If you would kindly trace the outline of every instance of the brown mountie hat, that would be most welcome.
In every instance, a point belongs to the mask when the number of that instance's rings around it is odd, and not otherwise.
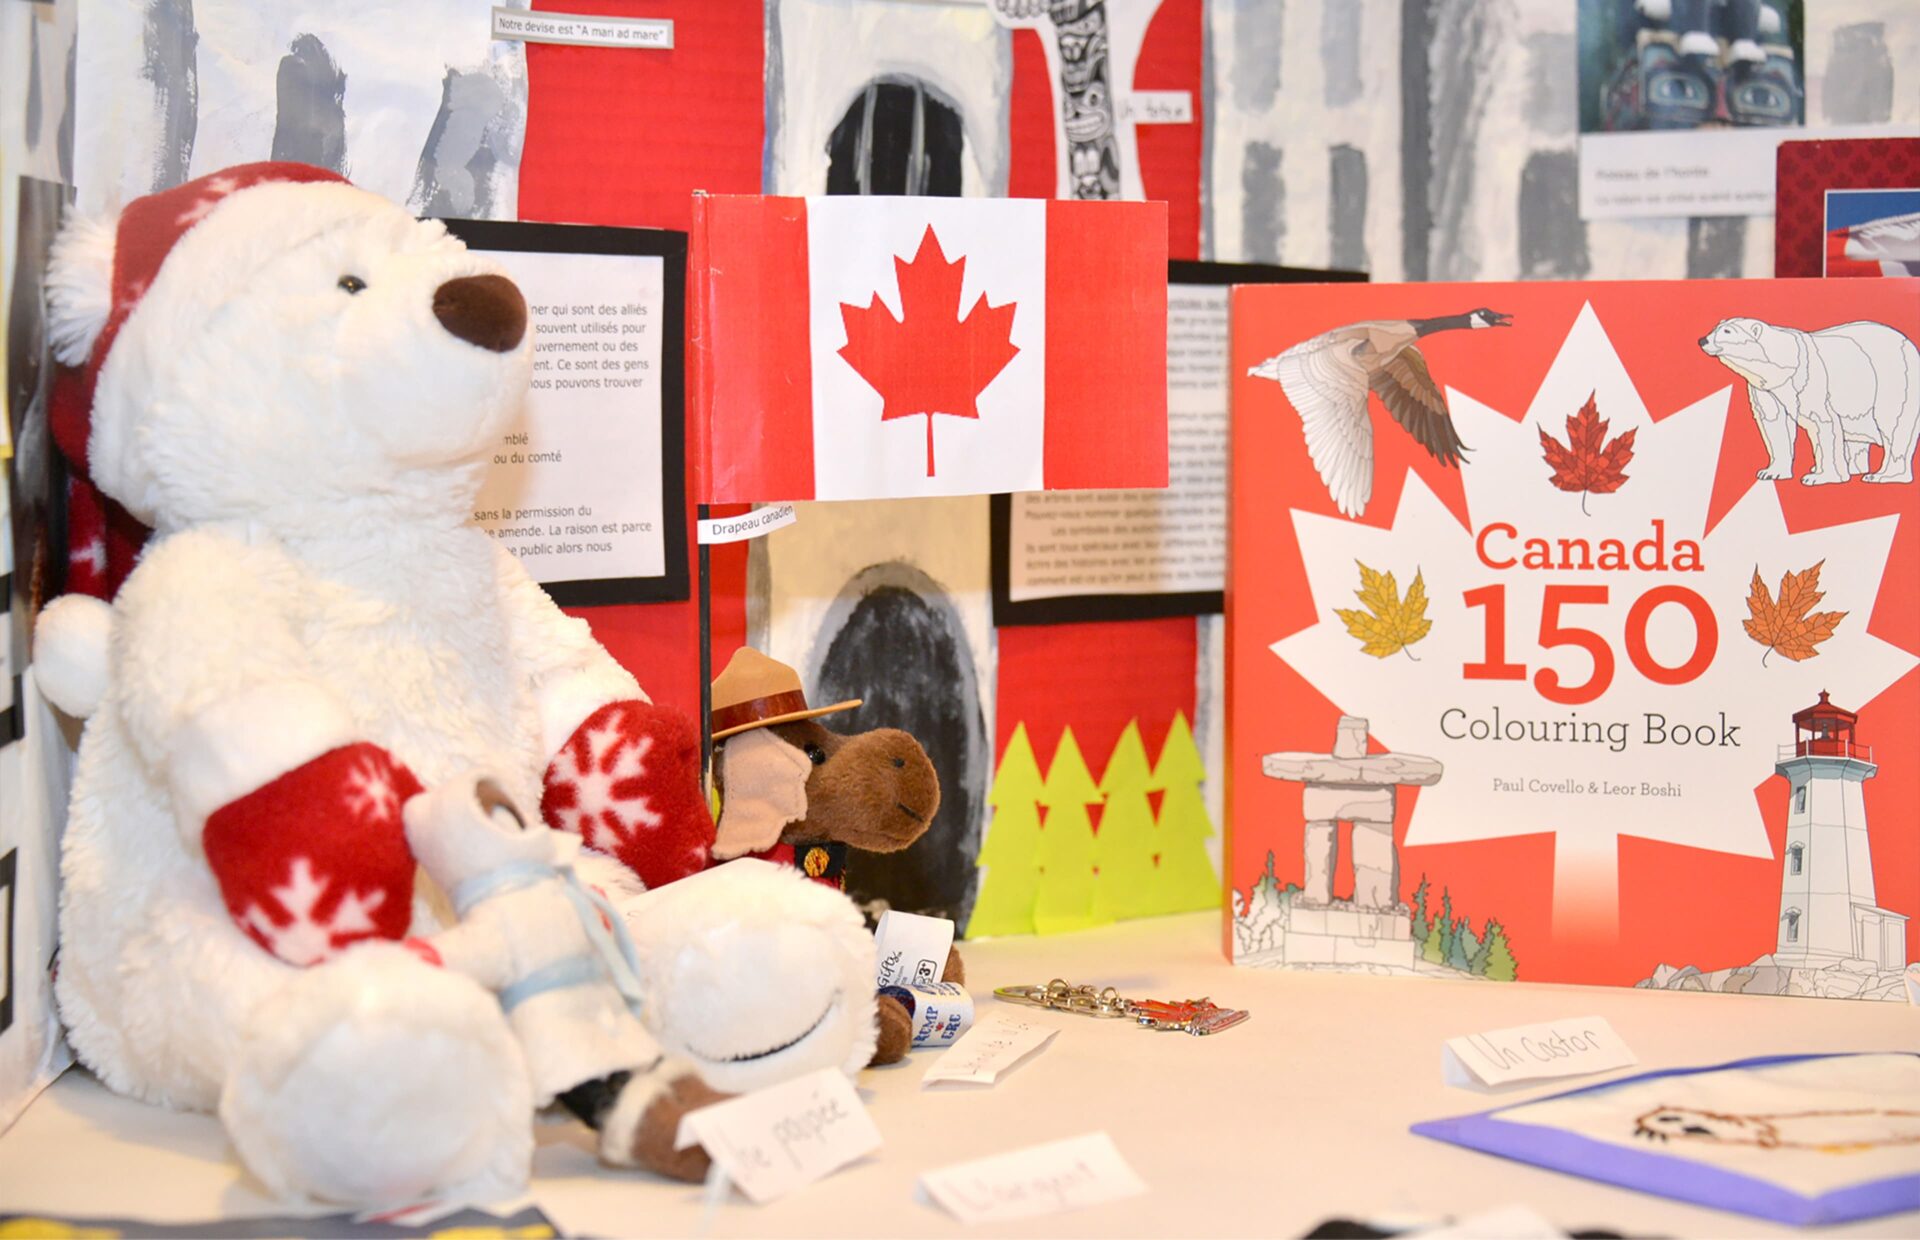
[[[711,734],[715,741],[742,731],[821,716],[858,707],[863,701],[854,699],[819,708],[808,708],[798,672],[750,647],[740,647],[711,686]]]

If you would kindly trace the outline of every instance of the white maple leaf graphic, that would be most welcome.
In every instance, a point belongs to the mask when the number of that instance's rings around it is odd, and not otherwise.
[[[1774,483],[1754,483],[1710,530],[1707,519],[1723,436],[1756,433],[1745,417],[1729,419],[1730,387],[1654,421],[1592,308],[1581,312],[1521,422],[1453,388],[1447,393],[1455,424],[1476,453],[1461,472],[1470,527],[1465,529],[1416,474],[1409,474],[1390,530],[1301,512],[1293,516],[1318,621],[1270,647],[1344,712],[1370,719],[1372,735],[1390,751],[1440,757],[1447,767],[1440,782],[1419,792],[1404,840],[1411,847],[1544,834],[1554,837],[1554,933],[1603,942],[1618,936],[1620,839],[1625,836],[1761,859],[1772,853],[1754,790],[1772,777],[1779,746],[1793,740],[1791,713],[1813,703],[1823,688],[1851,710],[1866,707],[1918,661],[1851,619],[1870,614],[1891,549],[1896,520],[1890,516],[1789,533]],[[1760,669],[1738,623],[1758,553],[1763,577],[1823,562],[1824,606],[1852,614],[1818,659]],[[1557,430],[1593,394],[1616,433],[1639,429],[1634,475],[1599,517],[1582,514],[1579,496],[1549,486],[1539,450],[1539,427]],[[1718,651],[1702,673],[1681,683],[1654,683],[1631,663],[1624,636],[1633,604],[1657,585],[1691,590],[1710,606]],[[1429,589],[1433,626],[1418,663],[1366,657],[1331,612],[1352,596],[1356,560],[1409,581],[1419,569]],[[1475,549],[1485,536],[1492,561],[1521,557],[1525,540],[1621,539],[1628,548],[1649,535],[1660,520],[1669,557],[1681,538],[1699,542],[1701,571],[1492,568]],[[1607,587],[1607,601],[1566,604],[1558,621],[1602,635],[1615,656],[1611,686],[1593,702],[1563,706],[1545,698],[1532,678],[1549,669],[1571,688],[1594,675],[1593,657],[1573,644],[1541,647],[1544,589],[1550,586]],[[1669,671],[1685,664],[1703,638],[1687,607],[1667,601],[1644,616],[1647,656]],[[1488,658],[1488,588],[1500,589],[1507,662],[1525,669],[1515,678],[1466,679],[1462,668]],[[1649,717],[1709,736],[1710,744],[1655,742]]]
[[[573,789],[573,804],[557,809],[560,828],[580,835],[589,846],[604,852],[614,852],[640,832],[660,828],[665,818],[653,809],[646,795],[623,796],[614,792],[617,784],[646,775],[646,758],[653,746],[653,737],[628,738],[614,721],[589,731],[585,737],[587,756],[582,762],[576,745],[568,744],[556,756],[549,782]]]
[[[292,964],[304,966],[319,962],[334,953],[336,938],[372,934],[377,928],[370,915],[385,902],[386,892],[377,889],[367,893],[348,891],[325,919],[318,918],[314,912],[333,884],[316,876],[310,859],[302,855],[291,862],[288,884],[269,890],[290,919],[286,925],[279,924],[257,903],[250,904],[241,922],[261,937],[273,954]]]
[[[346,810],[357,819],[377,824],[394,822],[401,806],[391,767],[373,758],[362,758],[348,775],[348,782],[343,794]]]

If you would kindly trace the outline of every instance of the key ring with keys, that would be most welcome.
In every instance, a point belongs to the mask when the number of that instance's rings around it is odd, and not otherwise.
[[[1161,1031],[1177,1031],[1199,1036],[1214,1034],[1246,1020],[1250,1012],[1220,1007],[1206,998],[1174,1002],[1129,999],[1120,995],[1115,988],[1072,984],[1057,978],[1042,986],[1016,986],[996,988],[995,995],[1001,1000],[1094,1017],[1132,1019],[1137,1025]]]

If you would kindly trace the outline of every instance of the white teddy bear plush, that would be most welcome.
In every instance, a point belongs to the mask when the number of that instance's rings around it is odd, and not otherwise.
[[[131,203],[116,219],[69,226],[48,274],[50,325],[64,373],[54,430],[99,487],[156,532],[110,609],[66,599],[43,612],[36,650],[56,705],[87,718],[63,846],[58,999],[76,1052],[113,1089],[155,1102],[219,1111],[242,1161],[277,1193],[359,1203],[509,1192],[525,1181],[542,1064],[529,1065],[495,995],[402,941],[446,926],[445,900],[418,879],[401,807],[423,788],[460,787],[474,768],[492,772],[508,798],[614,852],[652,885],[702,868],[712,836],[690,725],[648,703],[633,679],[469,520],[485,454],[511,421],[528,381],[531,346],[519,290],[442,229],[316,168],[269,163],[236,168]],[[671,1132],[690,1095],[665,1079],[648,1083],[649,1121]],[[583,854],[581,872],[603,887],[635,886],[616,861]],[[613,1161],[646,1160],[647,1150],[602,1150]]]

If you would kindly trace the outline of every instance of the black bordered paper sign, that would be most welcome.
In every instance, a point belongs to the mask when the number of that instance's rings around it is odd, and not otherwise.
[[[685,495],[684,301],[687,234],[672,231],[448,219],[449,231],[502,265],[526,297],[535,342],[533,379],[523,414],[495,445],[473,519],[510,550],[558,603],[570,606],[683,600],[689,597]]]
[[[1175,261],[1169,264],[1168,379],[1169,487],[1162,491],[1056,491],[993,496],[991,514],[994,621],[998,626],[1215,614],[1223,610],[1225,570],[1228,348],[1227,293],[1233,284],[1365,281],[1365,274],[1264,265]]]

